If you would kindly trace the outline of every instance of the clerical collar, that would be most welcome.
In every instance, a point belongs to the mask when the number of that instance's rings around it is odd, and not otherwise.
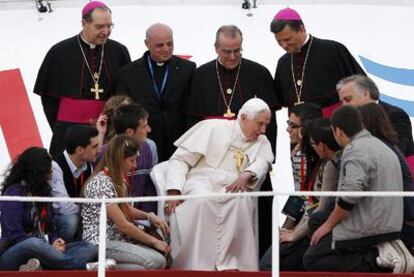
[[[220,68],[224,71],[230,72],[238,70],[238,67],[240,66],[240,62],[235,68],[231,69],[227,69],[222,63],[219,57],[218,56],[217,60]]]
[[[303,50],[307,49],[308,44],[310,39],[310,34],[307,33],[306,35],[306,39],[305,39],[304,43],[299,52],[301,52]]]
[[[163,62],[157,62],[152,58],[150,54],[149,55],[150,59],[153,65],[155,65],[159,67],[163,67],[164,66],[170,62],[170,60]]]
[[[89,46],[90,49],[95,49],[97,46],[98,45],[90,43],[87,41],[86,40],[83,36],[81,31],[80,35],[79,35],[82,41]]]

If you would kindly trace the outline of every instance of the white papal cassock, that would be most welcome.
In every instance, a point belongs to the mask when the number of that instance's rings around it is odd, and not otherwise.
[[[249,271],[258,270],[258,258],[255,229],[255,206],[254,201],[251,197],[233,198],[223,198],[219,197],[212,200],[187,200],[177,207],[170,219],[171,223],[171,235],[173,263],[173,268],[182,269],[207,270],[218,270],[235,269]],[[245,138],[237,121],[213,119],[200,122],[184,134],[175,144],[178,148],[171,158],[167,176],[166,190],[175,189],[180,190],[182,194],[200,194],[221,193],[226,194],[225,187],[231,184],[244,171],[251,171],[259,178],[248,185],[250,189],[257,189],[259,183],[266,175],[273,160],[273,155],[270,144],[266,137],[262,134],[255,142],[248,142]],[[236,157],[239,150],[245,155],[241,168],[237,167]]]

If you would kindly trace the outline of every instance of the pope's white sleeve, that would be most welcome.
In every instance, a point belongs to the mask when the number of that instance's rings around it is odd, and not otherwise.
[[[198,162],[202,155],[198,153],[194,153],[186,150],[180,146],[173,155],[169,161],[169,166],[167,174],[166,185],[165,190],[179,190],[180,192],[183,190],[186,179],[187,172]]]
[[[258,189],[257,185],[262,183],[266,177],[267,173],[270,171],[272,162],[273,162],[274,158],[269,141],[266,140],[264,143],[255,159],[254,158],[244,171],[250,171],[254,173],[256,176],[258,178],[247,186],[251,189]]]
[[[266,174],[269,172],[271,164],[267,161],[262,159],[257,159],[259,160],[256,160],[245,169],[244,171],[249,171],[254,173],[256,177],[257,178],[247,185],[251,189],[255,189],[257,185],[262,183],[266,177]]]

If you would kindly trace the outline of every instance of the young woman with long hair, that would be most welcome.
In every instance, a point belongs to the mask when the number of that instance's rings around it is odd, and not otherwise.
[[[66,244],[64,240],[58,237],[54,227],[51,203],[35,202],[3,201],[0,205],[1,238],[0,243],[0,270],[15,270],[19,269],[24,271],[40,269],[40,266],[49,269],[86,269],[86,263],[96,259],[97,253],[97,247],[82,241]],[[25,150],[12,165],[6,173],[1,192],[5,196],[50,196],[51,188],[48,182],[51,177],[51,158],[46,149],[37,147],[32,147]]]
[[[135,225],[133,221],[146,219],[150,221],[166,235],[169,233],[169,228],[166,222],[162,220],[153,213],[147,213],[139,210],[126,203],[108,204],[107,209],[108,218],[107,225],[107,257],[116,260],[117,264],[117,268],[134,270],[139,269],[163,269],[166,265],[166,260],[164,256],[170,254],[170,246],[165,242],[146,233]],[[139,147],[138,142],[132,138],[122,135],[117,135],[110,141],[106,151],[104,157],[97,166],[94,174],[89,180],[84,188],[84,196],[88,198],[119,198],[127,196],[127,173],[136,167],[136,160]],[[84,205],[81,212],[83,224],[83,239],[95,245],[99,244],[99,223],[100,205],[89,203]]]

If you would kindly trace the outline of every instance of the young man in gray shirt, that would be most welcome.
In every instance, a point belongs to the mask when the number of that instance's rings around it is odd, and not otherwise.
[[[403,197],[342,197],[337,198],[336,205],[326,222],[321,225],[312,235],[311,244],[304,257],[304,265],[307,270],[322,271],[380,272],[408,273],[414,271],[414,259],[399,238],[403,220]],[[343,150],[338,187],[338,191],[403,191],[401,168],[397,157],[390,148],[363,128],[361,116],[356,108],[349,106],[343,106],[335,111],[331,118],[332,127],[336,140]]]

